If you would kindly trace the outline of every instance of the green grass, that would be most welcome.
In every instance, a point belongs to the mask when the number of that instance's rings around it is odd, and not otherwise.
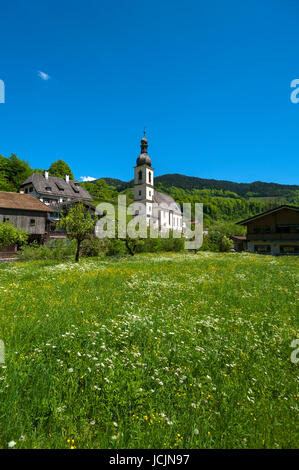
[[[0,368],[0,448],[7,448],[10,441],[15,441],[15,448],[293,448],[298,444],[298,431],[296,427],[298,366],[290,361],[291,343],[297,337],[296,330],[296,280],[299,260],[294,257],[278,257],[244,254],[216,254],[202,252],[198,254],[139,255],[129,259],[89,259],[79,263],[44,261],[0,265],[0,337],[5,343],[6,361]]]

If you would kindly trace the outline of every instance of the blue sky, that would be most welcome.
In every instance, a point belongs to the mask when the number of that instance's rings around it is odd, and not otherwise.
[[[291,81],[299,77],[299,5],[297,0],[256,0],[245,2],[234,0],[219,1],[135,0],[12,1],[1,3],[1,33],[0,76],[6,87],[5,103],[0,105],[0,154],[7,156],[14,152],[35,167],[46,168],[59,157],[69,163],[78,179],[82,176],[103,177],[107,176],[128,180],[132,178],[144,125],[147,129],[149,149],[156,175],[172,173],[242,182],[261,181],[299,184],[299,105],[290,102]]]

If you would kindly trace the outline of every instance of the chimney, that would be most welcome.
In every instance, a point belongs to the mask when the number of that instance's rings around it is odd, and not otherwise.
[[[69,183],[69,175],[66,175],[65,178],[66,183]]]
[[[49,176],[48,170],[45,170],[44,175],[45,179],[48,180],[48,176]]]

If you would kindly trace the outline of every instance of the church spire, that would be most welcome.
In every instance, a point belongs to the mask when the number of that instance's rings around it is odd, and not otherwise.
[[[146,132],[146,128],[144,126],[144,135],[142,139],[141,140],[141,154],[147,154],[148,144],[148,142],[145,136]]]
[[[144,135],[142,139],[141,140],[141,152],[137,160],[137,166],[140,166],[144,164],[151,166],[151,160],[148,154],[148,141],[146,137],[145,136],[145,126],[144,128]]]

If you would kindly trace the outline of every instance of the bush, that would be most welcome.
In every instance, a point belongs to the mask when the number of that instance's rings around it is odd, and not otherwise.
[[[200,251],[227,252],[233,249],[234,245],[232,241],[226,235],[222,235],[220,232],[216,231],[210,231],[208,234],[204,235],[203,240],[203,244],[201,248],[199,249]]]
[[[156,238],[151,238],[148,232],[148,238],[144,239],[139,239],[137,244],[136,251],[140,253],[143,252],[150,252],[154,253],[164,251],[171,251],[178,252],[184,250],[185,240],[183,237],[178,238],[174,238],[172,230],[169,232],[169,238],[164,238],[160,237]]]
[[[124,241],[120,239],[114,238],[116,239],[109,239],[105,240],[106,256],[115,256],[123,254],[126,252],[126,249]]]
[[[33,259],[33,260],[44,259],[52,259],[61,260],[73,256],[75,252],[76,246],[76,242],[67,240],[60,241],[54,240],[43,245],[39,245],[36,241],[29,245],[25,246],[20,254],[20,259],[24,260],[28,260]]]
[[[83,241],[81,245],[81,255],[84,257],[95,257],[100,255],[104,250],[105,249],[103,241],[99,239],[94,237],[90,237],[90,238]]]
[[[28,240],[28,236],[27,232],[15,227],[7,221],[6,222],[0,223],[0,247],[6,247],[15,244],[21,245],[26,244],[27,240]]]
[[[234,248],[234,245],[232,240],[225,236],[223,236],[220,243],[220,251],[223,252],[228,252]]]

